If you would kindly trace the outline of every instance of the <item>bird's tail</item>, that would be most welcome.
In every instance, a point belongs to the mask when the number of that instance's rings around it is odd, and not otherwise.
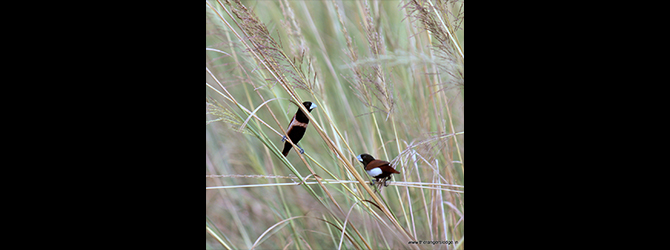
[[[292,147],[290,143],[286,142],[285,141],[285,145],[282,153],[284,153],[282,154],[286,157],[290,151]]]

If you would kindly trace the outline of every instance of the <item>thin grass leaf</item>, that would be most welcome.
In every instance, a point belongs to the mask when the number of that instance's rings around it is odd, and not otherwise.
[[[265,105],[269,102],[277,99],[278,98],[274,98],[267,100],[260,105],[249,114],[248,118],[244,120],[244,121],[240,127],[239,130],[243,130],[248,122],[251,118],[251,117],[255,116],[255,114],[261,107]]]

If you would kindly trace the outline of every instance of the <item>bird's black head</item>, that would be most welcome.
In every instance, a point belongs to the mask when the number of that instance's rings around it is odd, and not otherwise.
[[[362,155],[358,155],[357,158],[364,166],[367,166],[368,163],[376,159],[370,155],[368,154],[360,154]]]
[[[315,108],[317,107],[316,104],[311,103],[313,102],[305,101],[307,102],[303,102],[304,107],[310,112]]]

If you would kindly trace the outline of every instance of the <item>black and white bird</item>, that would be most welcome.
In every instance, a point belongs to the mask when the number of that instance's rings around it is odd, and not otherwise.
[[[357,159],[363,164],[366,171],[371,177],[375,178],[375,181],[383,181],[384,186],[389,186],[386,182],[390,179],[392,174],[401,174],[393,168],[389,162],[375,159],[371,155],[367,154],[362,154],[357,156]]]
[[[293,117],[289,125],[286,133],[293,143],[300,148],[300,153],[303,154],[304,150],[299,146],[297,145],[304,135],[308,125],[309,121],[307,115],[303,113],[301,109],[299,109]],[[285,144],[282,154],[286,157],[291,150],[292,147],[290,143],[287,141],[286,136],[283,136],[282,140]],[[311,102],[307,101],[302,104],[310,112],[317,107],[316,105]]]

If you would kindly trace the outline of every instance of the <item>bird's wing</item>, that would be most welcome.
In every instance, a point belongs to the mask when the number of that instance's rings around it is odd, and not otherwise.
[[[366,168],[368,169],[372,169],[378,167],[380,167],[384,165],[390,165],[390,163],[386,161],[378,160],[374,160],[369,162]]]
[[[380,160],[374,160],[370,162],[366,168],[367,169],[372,169],[378,167],[384,171],[393,173],[397,173],[400,174],[400,172],[399,172],[393,168],[389,162]]]

